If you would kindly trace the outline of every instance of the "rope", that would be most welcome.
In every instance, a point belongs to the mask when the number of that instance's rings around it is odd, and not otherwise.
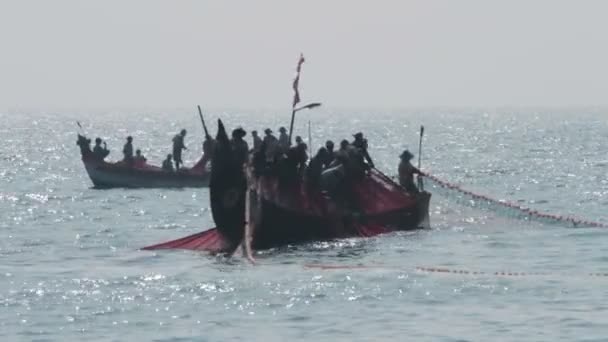
[[[516,217],[528,220],[534,220],[545,223],[556,224],[565,224],[574,227],[587,227],[608,228],[608,225],[600,222],[587,220],[575,217],[556,215],[542,212],[528,208],[523,207],[517,204],[501,200],[497,200],[484,195],[474,193],[464,189],[459,186],[446,181],[444,181],[432,175],[425,173],[423,176],[430,180],[440,187],[451,191],[455,191],[472,199],[480,204],[485,204],[491,206],[496,206],[508,209],[517,214]]]

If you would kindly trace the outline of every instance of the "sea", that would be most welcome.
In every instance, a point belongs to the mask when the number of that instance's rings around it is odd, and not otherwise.
[[[158,165],[171,149],[171,138],[183,128],[187,129],[185,163],[190,166],[201,156],[203,130],[195,107],[170,109],[40,110],[16,109],[0,112],[0,299],[0,341],[608,341],[608,229],[521,216],[501,205],[480,205],[477,200],[427,180],[424,188],[432,194],[430,211],[431,229],[292,246],[257,252],[255,266],[238,254],[231,258],[181,250],[141,251],[141,247],[174,239],[214,227],[207,189],[94,189],[81,161],[76,141],[78,132],[107,141],[111,160],[119,160],[126,135],[131,135],[150,163]],[[420,152],[422,170],[473,193],[560,217],[573,217],[608,225],[608,108],[479,108],[335,109],[323,108],[297,112],[294,135],[300,135],[314,152],[329,138],[338,144],[360,130],[367,138],[377,168],[394,177],[401,152],[409,148],[417,165]],[[242,125],[251,144],[250,131],[289,126],[290,110],[213,109],[203,112],[213,135],[220,117],[229,130]],[[425,128],[420,149],[420,126]]]

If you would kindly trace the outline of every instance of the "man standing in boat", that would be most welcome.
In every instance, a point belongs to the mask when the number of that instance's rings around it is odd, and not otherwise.
[[[253,150],[254,152],[258,152],[261,148],[262,143],[262,139],[258,136],[258,134],[256,130],[254,130],[250,133],[252,134],[253,144]]]
[[[271,129],[269,128],[264,129],[265,136],[263,140],[263,144],[265,145],[265,153],[266,161],[269,162],[273,162],[275,159],[276,155],[278,152],[278,139],[271,133],[273,133]]]
[[[105,142],[103,147],[101,146],[102,140],[101,138],[97,137],[95,140],[95,145],[93,149],[94,156],[100,161],[102,161],[108,156],[110,152],[107,148],[107,146]]]
[[[215,145],[215,140],[208,134],[207,134],[203,143],[203,153],[202,164],[204,168],[207,164],[212,158],[213,153]]]
[[[286,132],[286,128],[284,127],[280,127],[279,130],[280,134],[278,140],[278,146],[280,150],[281,153],[286,153],[288,150],[290,146],[289,137]]]
[[[132,165],[134,159],[133,152],[133,147],[132,143],[133,139],[131,135],[127,137],[127,141],[125,144],[123,148],[123,159],[127,164]]]
[[[176,170],[179,170],[181,164],[182,165],[183,165],[182,156],[182,150],[187,149],[184,143],[184,139],[187,133],[185,129],[182,129],[180,133],[176,135],[173,139],[173,157],[175,162],[175,166]]]
[[[363,137],[363,133],[359,132],[353,135],[355,139],[352,143],[353,146],[358,149],[369,166],[369,167],[374,168],[374,164],[368,152],[368,145],[367,141],[368,140]]]
[[[243,138],[246,134],[246,131],[240,127],[235,129],[232,133],[231,146],[234,153],[235,159],[240,165],[244,164],[246,162],[249,151],[248,144]]]
[[[413,166],[409,161],[414,157],[412,153],[406,150],[399,156],[401,160],[398,167],[399,179],[400,185],[404,187],[408,192],[417,193],[419,191],[415,184],[413,175],[416,174],[421,175],[420,170]]]

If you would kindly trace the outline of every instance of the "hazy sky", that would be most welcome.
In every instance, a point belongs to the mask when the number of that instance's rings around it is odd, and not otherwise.
[[[379,1],[346,0],[206,1],[105,0],[101,1],[65,0],[42,1],[0,0],[0,109],[13,108],[151,106],[191,106],[198,103],[216,107],[288,107],[292,98],[290,86],[299,52],[303,52],[307,60],[303,67],[301,89],[303,101],[321,101],[330,106],[371,106],[396,107],[462,105],[500,106],[563,105],[608,105],[608,1],[511,0]]]

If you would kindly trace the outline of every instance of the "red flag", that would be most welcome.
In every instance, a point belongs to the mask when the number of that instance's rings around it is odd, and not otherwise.
[[[301,54],[299,59],[298,62],[296,70],[296,76],[293,82],[293,88],[294,92],[293,105],[292,105],[295,109],[295,107],[300,101],[299,88],[298,90],[301,67],[305,60],[303,56],[303,54]]]

